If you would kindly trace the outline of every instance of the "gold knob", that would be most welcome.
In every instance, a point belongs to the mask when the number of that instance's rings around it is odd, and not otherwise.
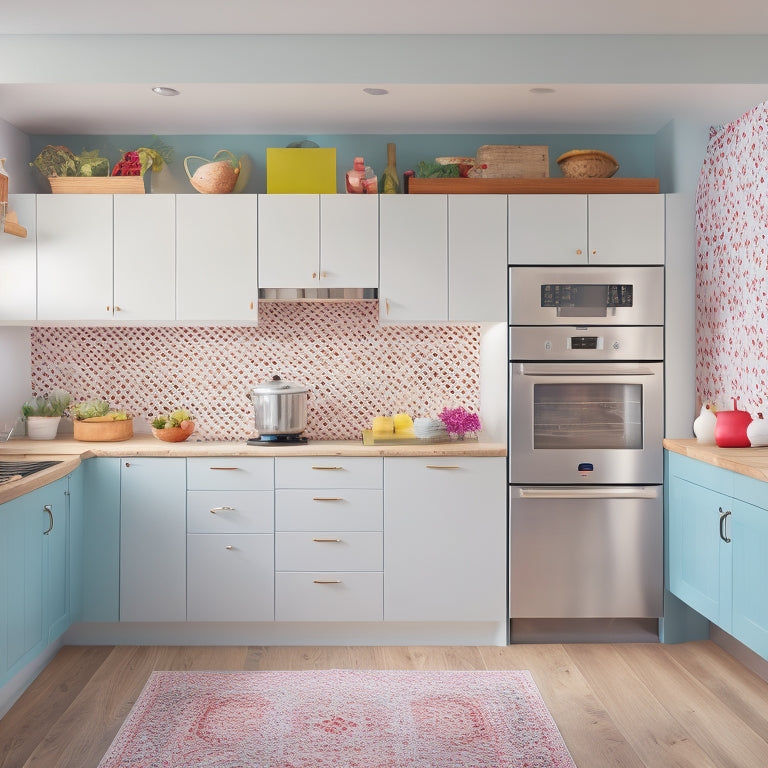
[[[317,274],[318,273],[314,272],[312,274],[312,280],[317,279]]]
[[[254,309],[254,303],[252,300],[249,305],[249,309],[252,310]]]
[[[114,311],[117,312],[121,311],[121,307],[116,305],[114,308]]]
[[[577,249],[576,252],[577,255],[581,255],[582,253],[582,249]]]

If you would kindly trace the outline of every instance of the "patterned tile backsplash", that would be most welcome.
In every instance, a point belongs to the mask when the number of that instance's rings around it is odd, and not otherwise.
[[[357,439],[374,417],[403,410],[414,416],[435,416],[445,407],[462,406],[479,413],[480,325],[386,326],[378,323],[378,305],[374,302],[260,303],[257,327],[32,327],[31,382],[34,394],[45,394],[58,387],[69,391],[76,402],[98,396],[133,415],[135,432],[149,432],[149,421],[160,413],[186,406],[196,418],[197,428],[192,440],[240,440],[255,436],[253,410],[247,395],[252,387],[278,374],[284,379],[309,386],[307,437],[314,439]]]
[[[732,409],[732,397],[738,398],[738,407],[751,413],[768,412],[768,105],[763,103],[740,118],[712,133],[698,183],[696,208],[697,262],[696,287],[697,396],[700,401],[715,403],[719,409]]]

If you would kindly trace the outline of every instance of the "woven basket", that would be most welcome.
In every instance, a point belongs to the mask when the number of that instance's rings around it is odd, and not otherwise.
[[[470,175],[480,178],[549,178],[549,155],[548,146],[542,145],[483,145],[476,152],[475,167]]]
[[[572,150],[561,155],[557,160],[563,176],[575,178],[610,178],[619,170],[619,163],[608,153],[598,150]]]

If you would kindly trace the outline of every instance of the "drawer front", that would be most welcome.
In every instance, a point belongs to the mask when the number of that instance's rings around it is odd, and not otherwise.
[[[272,533],[274,529],[274,491],[187,491],[187,533]]]
[[[381,572],[334,572],[330,573],[294,572],[282,572],[275,575],[275,617],[277,621],[383,621],[383,577]]]
[[[336,488],[323,490],[311,489],[278,489],[275,493],[275,526],[277,530],[290,531],[325,530],[338,530],[355,531],[368,530],[381,531],[383,527],[383,491],[375,489],[353,489]]]
[[[276,534],[275,545],[275,568],[280,571],[380,571],[383,567],[383,534],[379,532],[338,532],[281,532]]]
[[[188,534],[187,539],[187,621],[272,621],[274,617],[274,597],[273,536],[265,534]]]
[[[274,460],[270,457],[253,458],[233,457],[196,457],[187,459],[187,488],[194,490],[270,490],[274,488]]]
[[[331,489],[336,488],[383,488],[383,458],[350,457],[276,457],[275,462],[275,487],[282,488]]]

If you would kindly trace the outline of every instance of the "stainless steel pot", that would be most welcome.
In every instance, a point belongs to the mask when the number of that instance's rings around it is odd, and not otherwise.
[[[260,435],[297,435],[305,430],[307,422],[307,387],[282,380],[280,376],[274,375],[272,380],[255,386],[248,396],[254,407],[256,429]]]

